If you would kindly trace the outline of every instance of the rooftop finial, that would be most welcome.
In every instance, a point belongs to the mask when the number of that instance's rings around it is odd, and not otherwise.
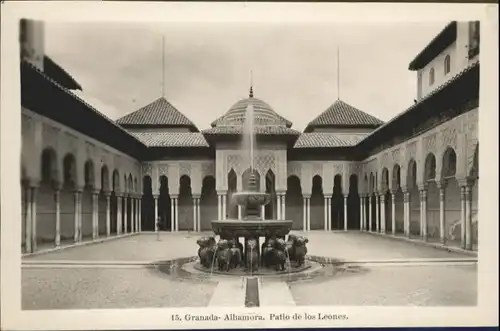
[[[253,98],[253,70],[251,70],[250,73],[250,86],[249,97],[252,98]]]

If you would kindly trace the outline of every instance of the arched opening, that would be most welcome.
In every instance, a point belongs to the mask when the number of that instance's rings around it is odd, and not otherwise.
[[[158,201],[158,216],[160,219],[159,230],[164,231],[172,231],[172,215],[171,210],[172,212],[171,198],[169,192],[169,185],[167,176],[163,175],[160,178],[160,187]],[[155,226],[156,220],[153,216],[152,229],[153,232],[155,230]]]
[[[410,235],[419,236],[421,235],[420,226],[420,195],[417,184],[417,164],[415,160],[411,159],[408,165],[408,172],[407,183],[410,196]]]
[[[368,198],[370,195],[370,190],[371,190],[370,186],[370,182],[368,177],[365,173],[364,182],[365,196],[363,209],[365,222],[363,229],[365,230],[369,230],[369,217],[371,208],[369,202]]]
[[[99,236],[103,236],[107,234],[106,226],[107,208],[107,201],[106,194],[109,194],[110,190],[109,183],[109,171],[107,166],[103,165],[101,168],[101,188],[98,199],[98,230]]]
[[[445,235],[448,243],[460,246],[461,244],[461,233],[462,229],[461,224],[461,214],[460,189],[458,181],[456,179],[456,165],[457,159],[455,151],[452,147],[447,147],[443,155],[442,164],[442,180],[447,184],[444,191],[445,197]]]
[[[92,227],[92,213],[93,215],[92,201],[93,197],[92,196],[94,188],[94,165],[92,160],[87,160],[84,165],[84,188],[82,194],[81,218],[82,236],[83,240],[87,240],[92,239],[93,228]]]
[[[428,153],[425,159],[424,170],[424,181],[427,187],[427,239],[430,241],[439,241],[440,237],[440,213],[439,190],[436,183],[436,159],[434,153]]]
[[[58,184],[58,177],[57,156],[55,150],[49,147],[42,151],[41,160],[41,179],[36,198],[37,206],[36,211],[37,215],[36,232],[36,239],[37,244],[54,243],[56,232],[56,206],[54,197],[55,195],[55,190]],[[23,221],[23,230],[26,224]],[[25,238],[24,231],[23,233],[23,239]]]
[[[238,207],[237,205],[232,198],[232,195],[237,192],[237,176],[234,170],[232,168],[228,174],[228,190],[227,207],[226,205],[227,211],[222,211],[224,212],[222,213],[227,212],[227,218],[232,219],[237,219],[238,217]]]
[[[369,213],[370,211],[370,217],[371,221],[370,223],[371,229],[372,231],[376,231],[377,227],[377,210],[376,183],[376,179],[375,174],[371,173],[370,174],[370,196],[371,200],[370,207]]]
[[[120,178],[119,173],[117,169],[116,168],[113,172],[112,181],[112,190],[110,199],[111,207],[111,222],[110,227],[111,233],[116,234],[117,234],[118,216],[118,202],[117,204],[118,197],[117,199],[119,192],[120,194]]]
[[[141,231],[155,231],[155,203],[153,195],[152,178],[148,175],[143,177],[143,192],[141,207]]]
[[[361,224],[360,213],[360,199],[358,185],[358,175],[352,174],[349,178],[349,193],[348,197],[347,206],[348,224],[347,225],[348,229],[359,229]]]
[[[77,179],[77,168],[75,156],[71,154],[66,154],[63,159],[63,183],[60,195],[60,233],[61,245],[65,241],[71,242],[74,241],[75,231],[75,197],[74,190],[76,189]]]
[[[325,214],[324,211],[324,197],[322,185],[322,179],[320,175],[315,175],[312,179],[312,187],[310,203],[310,229],[313,230],[324,229]]]
[[[435,72],[434,68],[431,68],[429,72],[429,85],[432,86],[434,84],[435,80]]]
[[[394,226],[395,224],[394,234],[400,234],[404,233],[404,197],[403,193],[401,189],[401,169],[399,164],[395,164],[393,168],[392,179],[392,190],[393,194],[394,204],[394,215],[395,219]],[[392,224],[392,218],[391,221]]]
[[[287,178],[287,189],[285,198],[286,210],[286,218],[293,221],[292,226],[292,230],[301,230],[303,227],[303,198],[300,179],[297,176],[293,175]]]
[[[342,188],[342,179],[341,175],[336,175],[334,178],[334,184],[332,197],[331,210],[331,230],[339,230],[343,229],[344,225],[344,200]]]
[[[265,180],[266,186],[266,193],[270,194],[271,198],[271,201],[265,207],[265,219],[276,219],[277,217],[277,200],[275,188],[275,177],[274,172],[270,169],[269,169],[266,174],[266,182]]]
[[[450,55],[446,55],[444,62],[444,74],[447,75],[451,70],[451,60]]]
[[[131,233],[133,228],[134,210],[132,202],[132,198],[128,195],[125,200],[126,200],[126,212],[127,222],[125,222],[125,226],[126,226],[125,230],[127,233]],[[128,193],[132,193],[136,192],[134,190],[133,179],[131,174],[129,174],[128,179]]]
[[[383,208],[385,218],[382,218],[382,211],[380,212],[381,216],[381,223],[384,222],[386,232],[392,232],[392,222],[391,207],[390,209],[391,204],[390,199],[391,199],[391,195],[389,190],[390,186],[389,175],[389,170],[385,167],[384,167],[381,174],[382,178],[381,179],[381,190],[383,190],[379,193],[384,195],[384,203],[380,204],[380,208]]]
[[[217,219],[218,215],[218,199],[216,189],[216,182],[214,176],[206,176],[203,180],[202,184],[202,188],[200,200],[200,226],[202,231],[211,230],[211,221]]]
[[[194,230],[194,224],[193,203],[191,183],[190,177],[186,175],[180,176],[179,189],[179,199],[178,203],[179,207],[178,218],[178,222],[179,230]]]

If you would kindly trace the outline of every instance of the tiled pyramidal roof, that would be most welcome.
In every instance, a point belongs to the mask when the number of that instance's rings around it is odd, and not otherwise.
[[[360,134],[331,133],[328,132],[315,132],[311,133],[302,133],[297,140],[293,148],[315,148],[322,147],[320,148],[343,147],[350,147],[355,145],[367,136],[368,136],[368,133]]]
[[[149,147],[209,147],[209,145],[204,137],[201,133],[197,132],[131,132],[131,134],[144,144]]]
[[[308,124],[304,132],[310,132],[315,127],[367,127],[371,127],[375,128],[385,123],[379,119],[356,108],[348,104],[341,100],[337,100],[326,110]]]
[[[132,126],[136,125],[141,126],[145,126],[149,125],[154,126],[183,126],[190,127],[197,130],[193,122],[191,121],[162,96],[160,98],[149,104],[133,112],[118,119],[116,122],[121,125],[126,126]]]

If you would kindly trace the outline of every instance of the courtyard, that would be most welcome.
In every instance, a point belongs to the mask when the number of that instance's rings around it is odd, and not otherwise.
[[[165,273],[151,264],[195,256],[197,251],[196,238],[210,233],[162,232],[159,241],[155,233],[141,233],[100,243],[95,243],[24,257],[22,261],[22,310],[49,309],[153,308],[160,307],[244,306],[245,291],[242,277],[232,276],[208,276],[204,279],[192,279],[173,272]],[[334,273],[290,281],[260,277],[259,282],[260,306],[362,305],[381,306],[472,306],[477,304],[477,258],[472,254],[450,251],[410,242],[363,232],[335,232],[313,231],[305,233],[293,231],[294,234],[306,235],[309,239],[308,256],[342,261],[342,266]]]

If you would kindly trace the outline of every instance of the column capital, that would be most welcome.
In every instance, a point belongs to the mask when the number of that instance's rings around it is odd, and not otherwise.
[[[171,194],[170,197],[172,199],[178,199],[179,195],[177,194]]]
[[[73,188],[73,193],[82,193],[84,189],[83,187],[77,187]]]
[[[217,195],[222,195],[220,196],[225,195],[229,192],[226,190],[217,190]]]
[[[324,195],[324,198],[327,199],[331,199],[332,197],[332,195],[331,195],[327,194],[329,195]]]
[[[192,197],[194,199],[200,199],[201,198],[201,194],[193,194]]]
[[[460,187],[470,188],[473,187],[474,183],[474,181],[469,179],[470,178],[465,178],[461,179],[457,179],[457,181]]]
[[[93,190],[92,191],[92,195],[99,195],[101,191],[102,190],[95,189]]]
[[[303,199],[310,199],[311,198],[311,194],[303,194]]]
[[[347,199],[349,195],[350,194],[343,194],[344,199]]]
[[[405,194],[407,194],[409,191],[408,186],[401,186],[401,191]]]
[[[160,195],[158,194],[154,194],[153,197],[154,199],[158,199]]]
[[[391,195],[391,196],[395,196],[397,194],[397,190],[391,190],[389,191]]]
[[[380,195],[379,198],[380,196],[380,201],[384,202],[386,197],[385,195]]]
[[[427,183],[423,183],[418,185],[418,190],[422,192],[427,190],[428,189],[428,185]]]
[[[111,196],[111,191],[103,191],[104,196],[107,198]]]

